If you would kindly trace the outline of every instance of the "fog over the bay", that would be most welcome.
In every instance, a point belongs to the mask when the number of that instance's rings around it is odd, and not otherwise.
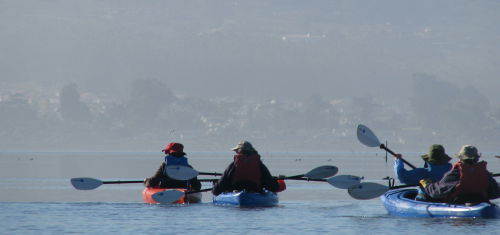
[[[371,128],[380,139],[399,151],[425,152],[430,144],[441,143],[451,155],[463,144],[474,144],[482,151],[500,152],[500,1],[442,0],[401,1],[397,0],[322,0],[318,1],[278,0],[235,1],[231,0],[207,1],[155,0],[148,1],[116,0],[0,0],[0,151],[160,151],[167,142],[177,141],[186,145],[186,151],[227,151],[243,138],[251,141],[259,151],[378,151],[359,144],[356,137],[356,126],[361,123]]]

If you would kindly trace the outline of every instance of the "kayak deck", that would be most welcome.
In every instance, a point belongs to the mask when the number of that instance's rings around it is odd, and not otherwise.
[[[167,190],[177,190],[182,192],[186,192],[187,190],[188,189],[178,188],[157,188],[147,187],[142,191],[142,196],[144,203],[153,204],[158,204],[158,202],[152,198],[152,195],[158,192],[161,192]],[[191,193],[182,197],[178,200],[172,203],[175,204],[181,204],[196,203],[200,203],[202,199],[202,194],[200,193]]]
[[[480,218],[496,218],[500,217],[500,210],[498,206],[488,203],[480,203],[472,206],[468,206],[460,204],[454,204],[434,202],[417,201],[413,199],[417,193],[417,189],[398,189],[396,190],[391,190],[381,196],[384,206],[390,215],[404,217],[447,217],[452,218],[457,217]]]
[[[226,206],[251,207],[270,207],[277,206],[279,201],[277,194],[272,192],[267,191],[263,193],[258,193],[241,191],[239,192],[231,192],[223,193],[213,197],[213,202],[215,205]]]

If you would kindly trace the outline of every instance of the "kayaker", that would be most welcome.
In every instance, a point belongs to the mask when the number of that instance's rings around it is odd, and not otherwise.
[[[247,141],[240,141],[239,144],[232,149],[235,153],[233,162],[231,162],[224,172],[219,181],[215,183],[212,192],[214,195],[218,195],[224,192],[238,191],[245,190],[253,192],[263,192],[264,189],[274,192],[279,192],[284,190],[286,186],[283,180],[274,178],[270,173],[267,167],[263,163],[259,154],[253,147],[251,143]]]
[[[439,181],[443,176],[447,172],[453,167],[449,162],[451,159],[445,152],[444,146],[438,144],[434,144],[429,147],[429,150],[427,154],[421,156],[425,163],[423,168],[417,168],[409,170],[405,169],[401,154],[396,154],[396,159],[394,163],[394,170],[395,174],[399,181],[403,184],[418,184],[420,180],[427,179],[433,182]],[[427,196],[423,190],[419,189],[417,196],[416,195],[415,200],[424,201],[428,200]]]
[[[165,188],[187,188],[191,190],[201,190],[201,184],[197,177],[187,181],[172,179],[166,174],[165,169],[167,165],[180,165],[187,166],[192,168],[192,166],[188,164],[188,159],[184,156],[187,154],[183,152],[184,146],[180,143],[173,142],[168,144],[162,151],[165,155],[164,161],[153,176],[145,179],[144,184],[146,187]]]
[[[479,161],[480,155],[476,147],[471,145],[464,145],[456,155],[460,160],[454,164],[452,170],[445,174],[440,181],[432,183],[427,180],[421,180],[420,183],[428,195],[434,199],[438,199],[444,202],[461,204],[466,203],[472,203],[487,202],[492,199],[500,198],[500,190],[496,181],[487,170],[487,163],[484,161]]]

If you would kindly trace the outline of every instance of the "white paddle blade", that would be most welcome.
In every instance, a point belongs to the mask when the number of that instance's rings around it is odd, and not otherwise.
[[[165,170],[168,176],[174,179],[181,180],[188,180],[193,178],[197,176],[198,174],[199,173],[195,170],[189,167],[180,165],[171,165],[166,167],[166,170]]]
[[[152,197],[155,201],[161,204],[170,204],[175,202],[185,195],[185,193],[181,191],[175,190],[165,190],[167,191],[158,192],[153,194]]]
[[[96,188],[103,184],[104,183],[100,180],[91,178],[82,177],[84,178],[73,178],[71,179],[71,183],[73,186],[75,188],[79,190],[91,190]]]
[[[357,136],[359,141],[365,145],[369,147],[379,147],[381,144],[377,137],[369,128],[361,124],[359,124],[357,128]]]
[[[321,179],[333,176],[333,175],[337,174],[338,170],[339,169],[335,166],[334,166],[324,165],[326,166],[321,166],[313,169],[304,175],[306,177],[310,179]]]
[[[370,182],[365,182],[367,183],[362,183],[352,188],[348,188],[348,194],[352,197],[356,199],[365,200],[372,199],[378,197],[382,195],[389,190],[389,187],[381,184]]]
[[[347,189],[352,188],[359,185],[361,183],[362,177],[360,177],[352,175],[338,175],[340,176],[335,176],[327,179],[327,182],[331,185],[337,188],[343,189]]]

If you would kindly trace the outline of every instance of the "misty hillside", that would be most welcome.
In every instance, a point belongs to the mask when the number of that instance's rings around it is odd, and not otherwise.
[[[461,144],[474,144],[484,151],[497,151],[500,138],[500,68],[497,64],[500,58],[500,14],[500,1],[447,0],[443,1],[285,1],[136,1],[126,0],[90,1],[62,0],[41,1],[29,0],[7,1],[0,2],[0,150],[155,151],[171,140],[182,141],[190,151],[227,150],[241,139],[249,139],[257,148],[268,151],[369,151],[355,139],[356,124],[364,123],[376,132],[380,139],[403,151],[425,151],[431,143],[442,143],[451,152],[457,151]]]

